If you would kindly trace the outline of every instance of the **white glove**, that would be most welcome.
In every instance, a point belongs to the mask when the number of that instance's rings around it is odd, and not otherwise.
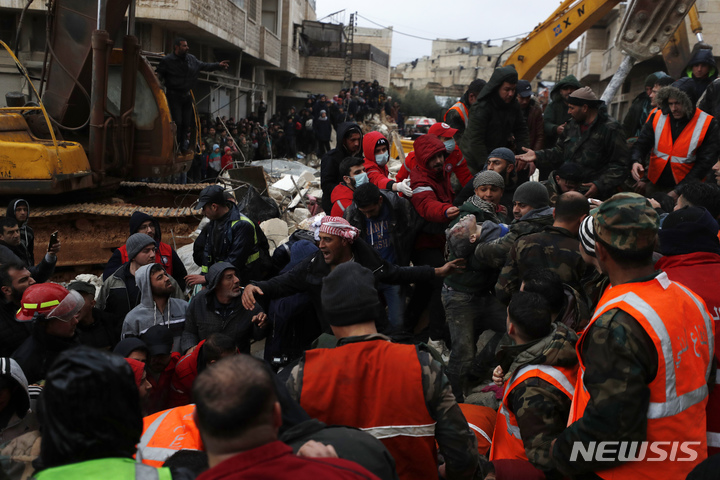
[[[398,192],[402,193],[405,197],[409,198],[412,197],[413,192],[411,187],[410,186],[410,179],[408,178],[400,182],[396,183],[397,187],[397,192]]]

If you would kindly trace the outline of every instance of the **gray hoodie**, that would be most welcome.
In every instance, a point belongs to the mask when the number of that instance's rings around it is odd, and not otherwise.
[[[154,302],[151,289],[150,270],[154,264],[139,267],[135,274],[136,283],[141,293],[141,303],[131,310],[125,318],[122,329],[122,339],[130,336],[139,337],[147,330],[154,325],[167,325],[173,336],[173,351],[180,352],[180,340],[184,327],[188,301],[169,297],[166,311],[160,311]]]

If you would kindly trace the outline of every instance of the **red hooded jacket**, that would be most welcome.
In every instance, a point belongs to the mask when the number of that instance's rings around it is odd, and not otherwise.
[[[456,177],[463,187],[473,180],[473,176],[469,169],[465,160],[458,146],[456,146],[453,152],[452,151],[446,160],[446,169],[449,165],[451,173],[455,173]],[[415,152],[411,151],[406,157],[404,162],[396,176],[396,181],[400,182],[410,177],[410,171],[415,167]],[[413,186],[411,181],[411,188]]]
[[[454,197],[450,180],[450,171],[447,162],[440,173],[427,167],[427,162],[437,154],[446,154],[445,145],[434,135],[423,135],[416,140],[414,145],[417,163],[410,173],[410,178],[413,195],[410,200],[420,216],[427,221],[438,225],[429,226],[433,231],[437,229],[438,233],[431,233],[421,232],[418,236],[415,247],[417,249],[443,248],[445,244],[444,229],[450,221],[447,217],[445,212],[453,206],[452,202]]]
[[[330,215],[333,216],[343,217],[346,209],[352,204],[354,196],[354,191],[344,183],[341,183],[333,189],[331,196],[332,208]]]
[[[388,178],[389,172],[387,164],[380,166],[376,163],[374,151],[379,140],[384,140],[389,147],[389,143],[385,137],[379,132],[373,131],[364,136],[363,139],[364,166],[370,182],[374,184],[380,189],[391,190],[395,181]]]
[[[193,351],[184,355],[177,363],[170,385],[169,401],[168,402],[170,408],[186,405],[191,403],[191,392],[194,381],[198,374],[198,358],[202,347],[206,340],[201,340]]]

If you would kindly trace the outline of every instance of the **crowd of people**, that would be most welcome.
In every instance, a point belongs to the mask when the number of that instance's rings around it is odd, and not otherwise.
[[[337,131],[336,147],[319,146],[323,213],[313,218],[311,230],[299,230],[272,253],[262,229],[219,184],[202,190],[197,207],[209,221],[193,245],[193,261],[202,273],[190,275],[152,216],[137,210],[130,219],[128,239],[108,259],[101,287],[77,279],[66,286],[50,282],[62,244],[58,237],[37,250],[28,200],[13,199],[0,223],[0,285],[4,298],[0,328],[0,459],[7,478],[119,478],[317,478],[369,479],[716,478],[720,451],[720,392],[715,388],[720,265],[720,139],[715,115],[720,106],[714,60],[701,51],[680,80],[654,72],[621,126],[591,89],[571,76],[556,84],[545,112],[535,103],[531,86],[510,67],[497,68],[488,81],[475,81],[441,121],[420,136],[396,176],[388,169],[390,141],[379,132],[365,132],[352,116],[336,117],[343,104],[323,96],[310,100],[298,117],[265,119],[223,120],[208,128],[203,142],[232,156],[256,158],[264,135],[287,120],[294,133],[328,120]],[[347,95],[364,99],[370,109],[382,107],[382,88],[366,83]],[[283,148],[317,148],[297,136]]]

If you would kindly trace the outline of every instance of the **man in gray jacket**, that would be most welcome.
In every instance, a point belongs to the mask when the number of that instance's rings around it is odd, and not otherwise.
[[[125,318],[122,330],[122,339],[130,336],[139,337],[151,327],[157,325],[164,325],[171,331],[173,338],[173,351],[180,352],[180,340],[183,332],[188,302],[182,299],[172,298],[175,288],[169,276],[162,265],[153,263],[139,268],[135,274],[136,282],[141,294],[140,303],[129,312]]]

